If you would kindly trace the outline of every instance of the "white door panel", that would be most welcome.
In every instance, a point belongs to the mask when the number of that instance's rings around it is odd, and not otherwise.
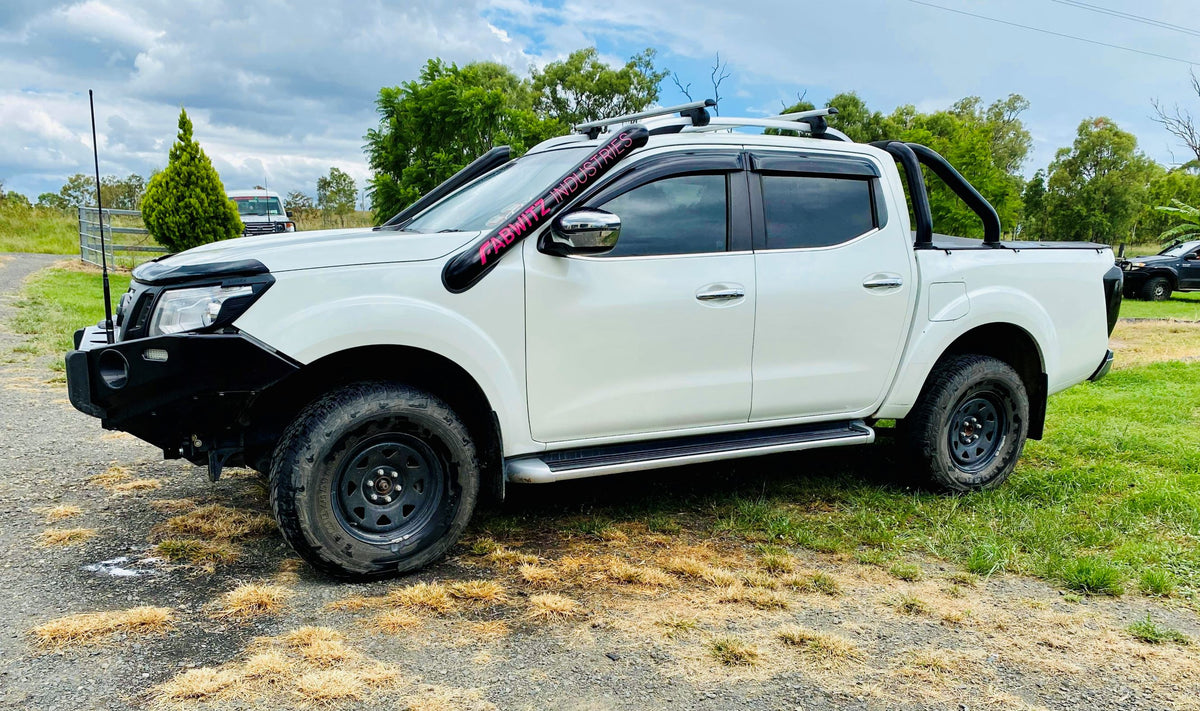
[[[718,253],[688,256],[601,258],[562,258],[539,253],[533,239],[525,242],[529,410],[533,439],[548,442],[745,422],[750,414],[751,366],[755,306],[755,257],[748,253]]]
[[[757,314],[753,363],[754,391],[751,421],[802,416],[858,413],[880,401],[895,369],[907,330],[916,282],[911,270],[909,241],[899,231],[899,220],[892,220],[893,225],[846,244],[823,248],[756,252]]]

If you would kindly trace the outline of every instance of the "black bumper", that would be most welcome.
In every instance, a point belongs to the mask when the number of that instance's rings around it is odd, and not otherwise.
[[[181,443],[240,440],[239,415],[254,396],[298,370],[298,364],[238,333],[184,334],[136,339],[108,345],[102,328],[92,326],[75,332],[76,349],[65,355],[69,398],[75,409],[101,419],[104,428],[124,430],[159,447],[172,456],[179,456]]]

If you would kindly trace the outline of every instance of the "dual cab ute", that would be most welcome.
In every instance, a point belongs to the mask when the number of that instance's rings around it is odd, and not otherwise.
[[[898,419],[914,464],[945,491],[966,492],[997,486],[1012,472],[1027,437],[1042,437],[1047,396],[1108,371],[1107,341],[1122,299],[1122,276],[1108,247],[1093,243],[1003,243],[996,213],[953,168],[927,147],[901,142],[857,145],[827,126],[828,109],[761,120],[711,117],[704,102],[584,125],[511,161],[505,148],[494,149],[380,228],[263,236],[215,243],[143,264],[121,301],[112,335],[102,325],[79,330],[67,363],[70,398],[77,408],[218,475],[223,466],[245,464],[269,476],[272,506],[285,539],[313,566],[335,576],[363,578],[414,570],[442,556],[464,531],[481,491],[503,496],[506,482],[538,483],[721,459],[873,442],[875,419]],[[981,216],[984,240],[935,236],[921,166],[931,169]],[[793,135],[755,135],[732,128],[776,128]]]
[[[1173,291],[1200,291],[1200,241],[1175,242],[1156,255],[1117,260],[1117,264],[1125,271],[1125,295],[1146,300],[1159,301],[1169,299]]]

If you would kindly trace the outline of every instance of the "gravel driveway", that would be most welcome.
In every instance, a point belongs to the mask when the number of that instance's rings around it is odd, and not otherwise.
[[[1146,615],[1200,640],[1200,623],[1192,609],[1139,598],[1077,600],[1043,583],[1008,575],[976,580],[934,560],[918,560],[919,572],[899,581],[878,567],[796,548],[767,568],[746,541],[715,537],[709,529],[651,530],[638,524],[563,533],[562,501],[588,501],[604,488],[637,483],[629,479],[589,482],[546,490],[516,489],[501,513],[486,514],[449,559],[413,577],[367,585],[339,585],[296,563],[275,531],[236,540],[237,559],[208,569],[164,563],[154,548],[171,518],[210,504],[254,515],[268,511],[262,485],[245,471],[211,485],[198,467],[163,460],[154,447],[104,430],[68,405],[64,388],[41,363],[11,362],[0,366],[0,562],[0,707],[33,709],[220,708],[293,708],[317,704],[310,682],[355,682],[328,704],[335,708],[488,709],[641,709],[1198,708],[1200,664],[1195,645],[1146,645],[1128,636],[1124,628]],[[37,646],[29,630],[64,615],[148,606],[170,607],[175,627],[165,634],[119,632],[94,645]],[[222,607],[222,595],[247,581],[269,585],[284,592],[279,610],[243,618]],[[60,257],[20,255],[0,261],[0,292],[11,293],[26,275]],[[303,627],[319,627],[339,656],[321,657],[295,641]],[[91,528],[95,535],[72,545],[43,545],[44,530]],[[270,679],[252,674],[253,664],[289,658],[310,671],[294,680],[286,663]],[[495,595],[468,597],[458,580],[494,581]],[[82,512],[58,522],[47,521],[52,506],[77,506]],[[209,682],[190,699],[168,682]],[[682,483],[705,470],[688,469],[661,475]],[[3,333],[0,350],[7,352],[19,339]],[[553,598],[568,600],[561,613],[548,611]]]

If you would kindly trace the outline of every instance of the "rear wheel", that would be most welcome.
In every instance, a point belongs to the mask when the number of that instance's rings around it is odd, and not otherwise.
[[[905,423],[906,447],[917,467],[939,487],[952,492],[978,491],[998,486],[1012,473],[1022,450],[1028,430],[1029,401],[1023,381],[1009,365],[994,358],[977,355],[952,356],[940,361]]]
[[[437,560],[457,541],[471,517],[477,498],[480,468],[474,445],[465,424],[448,405],[431,394],[399,384],[374,382],[350,385],[333,392],[308,407],[285,432],[272,459],[271,502],[285,539],[303,558],[322,571],[338,577],[373,578],[414,570]]]
[[[1157,301],[1165,300],[1170,298],[1172,291],[1170,281],[1164,277],[1156,277],[1147,281],[1142,288],[1142,298],[1146,300]]]

